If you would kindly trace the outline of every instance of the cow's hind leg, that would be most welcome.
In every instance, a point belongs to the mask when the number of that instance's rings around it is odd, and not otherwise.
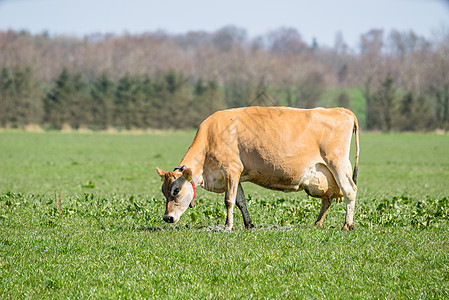
[[[236,201],[237,207],[241,210],[244,222],[246,229],[250,229],[254,228],[254,226],[250,217],[249,213],[247,209],[245,195],[240,182],[238,185]]]
[[[331,161],[328,165],[329,168],[333,174],[336,181],[343,193],[345,199],[346,209],[346,213],[345,222],[341,230],[354,230],[354,225],[353,220],[355,208],[355,203],[357,191],[357,185],[353,182],[352,175],[350,169],[350,164],[349,160],[343,163],[336,163]]]
[[[322,200],[320,212],[316,221],[315,224],[316,227],[321,227],[326,217],[332,202],[332,199],[328,197],[323,197]]]

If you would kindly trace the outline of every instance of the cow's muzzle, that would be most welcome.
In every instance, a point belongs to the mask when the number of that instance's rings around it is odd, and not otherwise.
[[[174,223],[174,217],[172,216],[167,215],[163,215],[163,220],[168,223]]]

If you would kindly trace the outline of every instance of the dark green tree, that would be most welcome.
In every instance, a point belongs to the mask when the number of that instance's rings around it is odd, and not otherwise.
[[[337,100],[337,104],[339,107],[350,108],[350,99],[348,95],[345,91],[342,91],[338,97]]]
[[[43,106],[40,88],[36,80],[34,79],[33,74],[30,68],[14,68],[12,71],[7,68],[2,68],[0,75],[0,125],[3,126],[21,127],[28,124],[40,124],[43,116]]]
[[[198,127],[202,121],[212,114],[217,111],[225,108],[225,105],[217,83],[214,81],[210,81],[205,84],[201,78],[198,79],[193,88],[194,92],[192,103],[190,107],[190,122],[189,127]]]
[[[430,115],[429,101],[422,95],[418,96],[412,91],[408,91],[404,96],[399,99],[398,116],[394,119],[396,119],[396,129],[402,131],[420,131],[432,128],[431,113]]]
[[[118,80],[115,96],[114,107],[114,112],[113,117],[115,125],[121,127],[128,129],[132,128],[134,124],[133,108],[135,100],[134,99],[135,87],[136,83],[135,82],[136,78],[131,76],[130,74],[126,74]]]
[[[53,128],[60,129],[65,125],[69,125],[73,128],[78,128],[82,126],[87,126],[93,123],[92,108],[92,102],[89,96],[88,84],[82,80],[81,74],[70,74],[68,70],[64,68],[57,79],[54,86],[47,95],[44,101],[45,113],[45,122],[49,123]]]
[[[312,108],[316,106],[320,98],[324,92],[324,81],[323,77],[320,73],[316,72],[312,72],[307,74],[304,79],[297,83],[296,88],[296,106],[302,108]]]
[[[13,93],[14,87],[13,77],[8,68],[3,67],[0,74],[0,126],[5,127],[11,122],[10,118],[13,113],[14,109]]]
[[[93,126],[101,129],[105,129],[114,125],[112,117],[113,111],[113,107],[115,84],[112,82],[107,73],[103,73],[92,85],[90,90],[90,94],[92,102],[92,110]]]
[[[385,131],[390,131],[392,128],[392,118],[394,108],[395,94],[395,90],[393,85],[394,79],[388,74],[381,86],[376,96],[376,101],[379,106],[380,117],[381,123],[381,129]]]
[[[392,120],[394,112],[395,98],[395,90],[393,85],[394,81],[390,75],[387,75],[378,88],[373,93],[365,91],[365,96],[367,100],[366,116],[367,120],[367,129],[371,130],[375,130],[390,131],[392,128]]]

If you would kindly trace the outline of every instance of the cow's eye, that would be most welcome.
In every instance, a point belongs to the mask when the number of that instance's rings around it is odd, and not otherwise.
[[[178,188],[174,189],[173,194],[173,196],[175,196],[179,194],[180,190],[181,189]]]

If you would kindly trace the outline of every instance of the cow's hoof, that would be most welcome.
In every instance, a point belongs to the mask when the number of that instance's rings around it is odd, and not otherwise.
[[[245,226],[246,229],[250,230],[255,228],[255,227],[252,223],[250,224]]]
[[[321,228],[323,224],[319,222],[317,222],[314,224],[314,228]]]
[[[345,223],[343,227],[342,226],[342,231],[346,231],[353,230],[355,229],[354,224],[349,225]]]

